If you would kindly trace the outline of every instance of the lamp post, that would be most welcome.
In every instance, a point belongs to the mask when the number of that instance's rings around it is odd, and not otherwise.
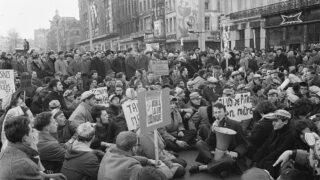
[[[90,51],[93,51],[92,34],[92,29],[91,14],[91,7],[93,2],[91,1],[93,0],[87,0],[86,3],[87,3],[88,11],[88,15],[89,31],[89,43]]]
[[[204,16],[205,10],[205,2],[202,0],[198,0],[198,4],[199,10],[198,8],[199,16],[199,30],[200,34],[199,32],[198,46],[202,51],[205,50],[205,33],[204,35],[205,31],[205,14]]]

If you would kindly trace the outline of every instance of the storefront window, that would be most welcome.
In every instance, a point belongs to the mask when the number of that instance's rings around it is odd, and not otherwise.
[[[283,41],[284,37],[283,38],[284,33],[284,29],[282,27],[280,28],[269,29],[266,31],[268,31],[267,33],[269,37],[269,48],[278,49],[276,48],[281,48],[283,47],[285,42]]]
[[[307,38],[307,43],[310,44],[316,44],[320,42],[320,30],[319,32],[320,27],[320,23],[316,23],[312,24],[308,24],[308,28],[306,29],[308,29]]]

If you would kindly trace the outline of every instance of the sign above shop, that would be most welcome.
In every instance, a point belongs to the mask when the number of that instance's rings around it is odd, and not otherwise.
[[[300,23],[304,22],[300,19],[300,17],[302,13],[303,12],[300,12],[294,15],[288,15],[290,16],[285,15],[281,15],[281,16],[283,20],[280,25],[288,25],[293,24]]]

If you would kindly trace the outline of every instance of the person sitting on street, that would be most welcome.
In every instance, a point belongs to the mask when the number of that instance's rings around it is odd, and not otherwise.
[[[67,151],[63,165],[61,171],[67,178],[69,180],[76,180],[85,179],[96,180],[97,178],[100,163],[99,159],[102,159],[103,153],[99,151],[95,151],[92,149],[90,147],[95,135],[95,129],[92,123],[87,122],[80,124],[77,128],[77,138],[72,145],[71,149]]]
[[[241,169],[247,168],[239,166],[241,161],[245,158],[244,154],[245,156],[247,146],[247,142],[244,135],[241,125],[237,122],[229,119],[227,115],[226,107],[221,103],[217,103],[207,108],[211,108],[210,119],[216,118],[211,125],[211,129],[209,135],[205,141],[201,140],[197,142],[196,146],[199,152],[199,156],[195,160],[204,164],[203,165],[192,166],[189,171],[192,174],[197,173],[201,171],[207,171],[211,173],[217,173],[221,175],[231,172],[240,173]],[[211,152],[213,150],[217,151],[216,147],[217,141],[215,132],[217,127],[223,127],[231,129],[237,133],[232,137],[227,153],[219,160],[215,160]]]
[[[66,149],[62,146],[59,143],[52,135],[51,133],[56,133],[57,131],[57,123],[53,117],[52,113],[50,112],[43,112],[39,114],[38,114],[35,119],[34,126],[39,132],[39,138],[38,143],[37,145],[41,161],[41,162],[46,170],[47,173],[56,173],[60,172],[65,155]]]

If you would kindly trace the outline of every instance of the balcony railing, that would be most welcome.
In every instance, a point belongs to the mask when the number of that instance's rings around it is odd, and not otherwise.
[[[285,1],[277,3],[251,9],[236,12],[229,14],[231,20],[232,19],[240,19],[252,17],[257,16],[267,16],[275,14],[279,14],[288,11],[298,9],[302,9],[310,7],[319,6],[320,6],[320,0],[287,0],[289,1]]]

